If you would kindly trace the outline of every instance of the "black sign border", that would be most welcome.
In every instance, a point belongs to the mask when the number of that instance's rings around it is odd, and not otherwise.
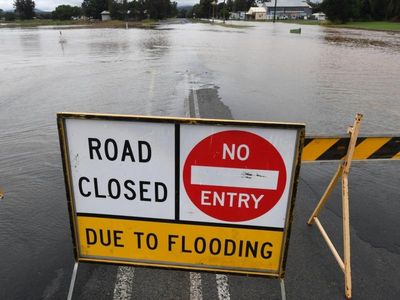
[[[70,227],[73,243],[74,256],[76,262],[88,262],[124,265],[134,265],[146,267],[153,267],[167,269],[196,270],[196,271],[213,272],[232,274],[240,274],[250,276],[257,276],[283,279],[285,275],[289,243],[293,218],[293,213],[297,191],[301,162],[301,157],[305,136],[305,124],[299,123],[290,123],[234,120],[188,118],[143,116],[135,115],[62,112],[61,112],[57,114],[57,121],[64,176],[70,223]],[[188,266],[182,264],[175,266],[167,264],[137,261],[131,262],[121,262],[117,260],[88,258],[79,256],[79,244],[76,220],[76,216],[86,214],[77,214],[75,205],[71,173],[67,134],[65,122],[68,119],[100,120],[117,121],[128,121],[175,124],[175,158],[179,166],[180,154],[180,134],[179,125],[184,124],[197,125],[201,124],[206,125],[261,127],[287,129],[296,130],[297,132],[294,160],[289,198],[289,204],[287,209],[285,226],[283,230],[284,234],[278,272],[245,271],[241,270],[227,269],[223,267],[197,267],[192,265]],[[143,220],[159,222],[170,222],[184,224],[220,226],[234,228],[246,228],[275,231],[283,231],[279,228],[271,228],[252,226],[228,224],[220,224],[197,222],[179,221],[179,179],[180,173],[178,169],[175,173],[175,221],[167,220],[159,220],[155,219],[100,215],[105,218],[110,217],[114,218]],[[88,216],[97,217],[93,214],[88,214]]]

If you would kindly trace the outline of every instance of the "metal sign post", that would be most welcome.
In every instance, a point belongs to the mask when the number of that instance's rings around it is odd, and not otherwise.
[[[344,273],[345,279],[345,295],[349,300],[352,296],[351,275],[350,250],[350,228],[349,221],[350,223],[349,210],[349,198],[348,177],[353,157],[357,139],[359,133],[360,123],[362,118],[362,114],[356,114],[354,125],[347,130],[350,135],[350,139],[347,153],[340,164],[336,173],[327,188],[307,223],[309,225],[316,224],[337,262]],[[342,203],[343,225],[343,231],[344,259],[342,259],[319,220],[318,216],[325,203],[339,180],[339,178],[342,178]]]
[[[67,300],[71,300],[72,298],[75,284],[77,275],[78,267],[79,262],[75,262],[74,266],[70,283],[69,291],[68,293]]]
[[[281,278],[280,281],[281,294],[281,298],[282,300],[286,300],[286,291],[285,289],[284,278]]]

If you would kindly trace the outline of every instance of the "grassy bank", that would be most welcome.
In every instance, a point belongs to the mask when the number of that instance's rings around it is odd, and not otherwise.
[[[341,28],[360,29],[366,30],[385,31],[399,31],[400,33],[400,22],[390,22],[384,21],[374,22],[370,21],[372,22],[350,22],[343,24],[329,24],[326,26],[333,27]]]
[[[320,25],[330,27],[339,28],[360,29],[364,30],[387,31],[400,31],[400,22],[376,21],[354,22],[350,22],[343,24],[335,24],[328,21],[304,20],[277,20],[277,22],[286,23],[293,23],[303,25]]]
[[[89,28],[126,28],[126,22],[117,20],[105,21],[92,21],[70,20],[37,20],[19,20],[12,22],[4,22],[2,27],[26,27],[49,26],[77,26]],[[156,26],[159,22],[152,20],[145,20],[141,21],[128,21],[128,26],[131,28],[152,28]]]
[[[292,24],[309,25],[322,25],[326,22],[325,21],[309,20],[305,20],[300,19],[296,20],[276,20],[276,22]],[[270,20],[269,20],[269,22],[274,22]]]
[[[104,21],[106,22],[99,21],[61,20],[19,20],[12,22],[3,22],[4,25],[0,27],[26,27],[49,26],[78,26],[90,28],[125,28],[127,22],[118,20]],[[306,20],[278,20],[275,22],[305,25],[319,25],[336,28],[343,28],[369,30],[386,31],[400,32],[400,22],[388,22],[384,21],[376,22],[349,22],[345,24],[334,24],[326,21]],[[127,25],[131,28],[154,28],[158,23],[158,21],[152,20],[144,20],[140,21],[129,21]],[[242,24],[230,24],[228,23],[224,24],[220,21],[216,21],[214,24],[234,28],[239,28],[252,27],[244,22]],[[189,21],[196,23],[211,23],[207,20],[192,19]],[[269,20],[266,22],[273,22]]]
[[[199,19],[189,19],[191,23],[200,23],[216,25],[224,27],[232,28],[236,28],[240,29],[241,28],[245,28],[254,27],[254,26],[247,24],[245,23],[247,22],[243,22],[243,24],[233,24],[229,22],[231,20],[226,20],[226,23],[223,23],[222,20],[220,20],[216,19],[215,22],[209,21],[211,20]]]

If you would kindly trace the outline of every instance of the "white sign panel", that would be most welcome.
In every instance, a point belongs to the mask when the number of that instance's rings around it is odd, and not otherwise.
[[[69,144],[68,149],[71,162],[71,172],[75,203],[77,213],[83,213],[153,218],[168,219],[174,219],[175,211],[175,147],[174,124],[146,123],[137,123],[118,121],[66,119],[66,132]]]
[[[182,220],[212,223],[226,223],[242,225],[283,228],[285,224],[293,174],[293,161],[295,156],[297,131],[275,128],[266,128],[219,126],[201,125],[197,126],[181,125],[181,142],[180,169],[182,179],[180,189],[180,216]]]

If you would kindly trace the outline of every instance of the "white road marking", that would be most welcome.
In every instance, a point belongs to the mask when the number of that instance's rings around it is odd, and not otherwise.
[[[202,288],[202,283],[201,274],[199,273],[194,272],[190,272],[190,300],[201,300],[203,299]],[[199,109],[198,104],[197,93],[195,89],[192,89],[193,99],[194,112],[194,117],[200,117]],[[190,105],[188,105],[188,114],[190,117]],[[192,75],[190,75],[190,81],[192,81]]]
[[[134,267],[122,266],[121,265],[118,269],[116,284],[115,284],[113,300],[130,300],[132,295],[133,286],[134,274]]]
[[[218,299],[221,300],[230,300],[230,294],[229,289],[228,278],[226,275],[216,274],[216,279],[218,295]]]
[[[203,299],[202,290],[202,284],[201,275],[200,273],[190,272],[190,300],[201,300]]]
[[[248,169],[204,166],[191,166],[191,183],[194,184],[214,186],[220,186],[231,187],[231,186],[247,188],[262,189],[276,190],[278,182],[279,172],[280,171],[268,170]]]
[[[190,92],[186,99],[185,97],[184,106],[184,110],[185,116],[186,118],[190,118],[190,103],[189,97],[190,99]],[[189,77],[187,73],[187,71],[184,75],[183,86],[184,84],[184,92],[189,91],[191,90],[189,86]]]

